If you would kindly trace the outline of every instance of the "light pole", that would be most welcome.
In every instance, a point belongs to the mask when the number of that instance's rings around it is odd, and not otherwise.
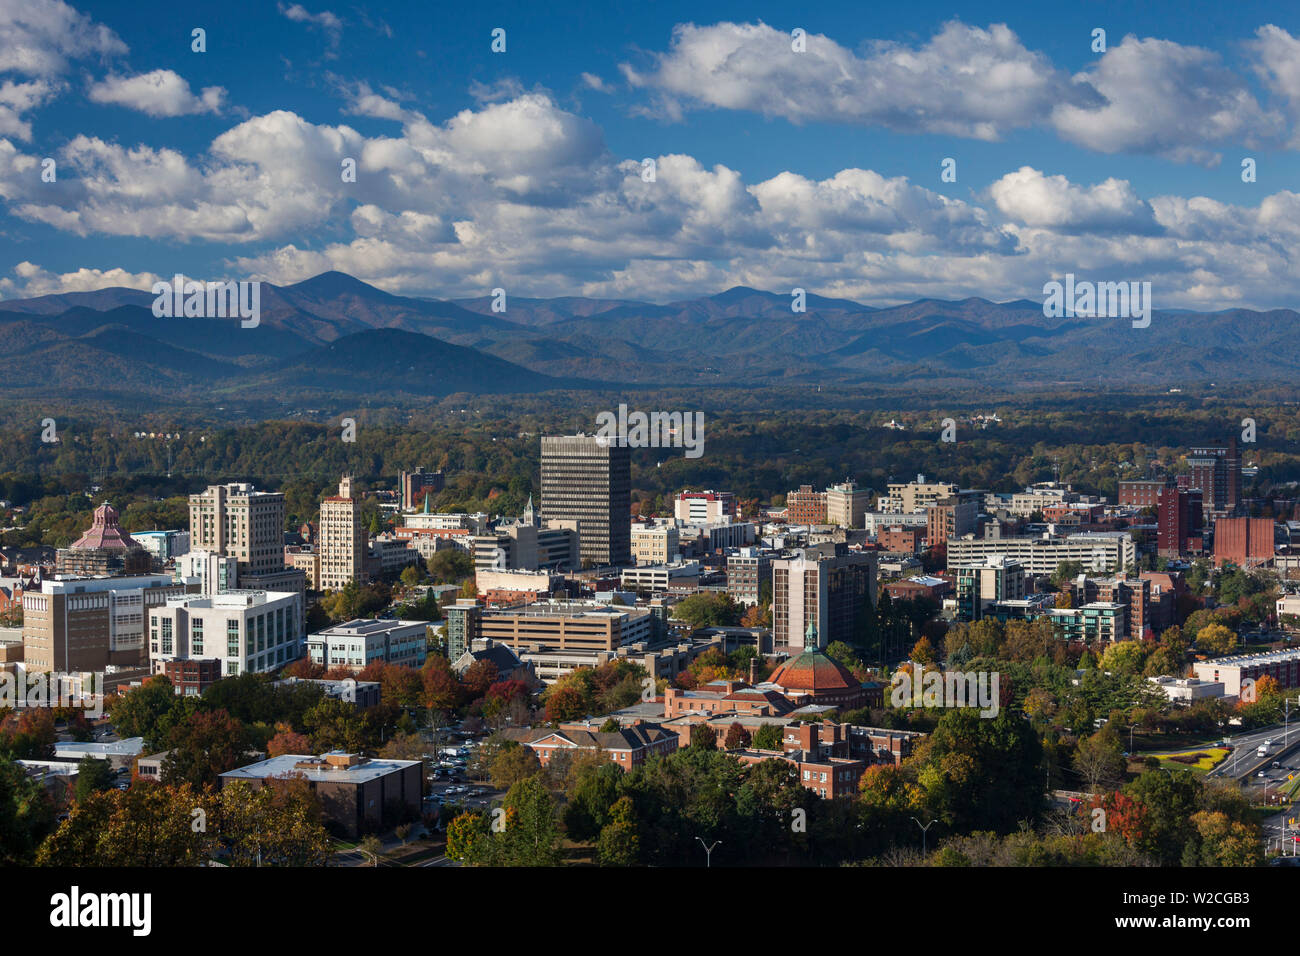
[[[1130,749],[1129,754],[1131,757],[1134,751],[1133,738],[1133,733],[1135,728],[1139,724],[1134,724],[1129,727],[1130,733]]]
[[[927,855],[927,832],[929,827],[938,821],[933,819],[928,823],[923,826],[917,818],[913,817],[913,821],[916,822],[921,829],[923,834],[923,857]]]
[[[697,836],[696,838],[706,850],[706,868],[711,868],[711,854],[713,850],[722,841],[716,841],[711,845],[706,845],[702,839]]]

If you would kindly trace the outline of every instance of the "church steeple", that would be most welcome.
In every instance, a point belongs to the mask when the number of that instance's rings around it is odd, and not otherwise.
[[[532,495],[530,493],[526,507],[523,514],[524,523],[530,525],[536,524]]]
[[[805,633],[804,644],[805,651],[814,651],[819,649],[819,639],[817,627],[814,622],[810,619]]]

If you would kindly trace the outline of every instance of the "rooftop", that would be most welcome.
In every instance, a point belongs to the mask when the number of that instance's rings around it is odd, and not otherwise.
[[[340,751],[333,751],[320,756],[287,754],[261,761],[221,774],[222,780],[250,779],[301,776],[312,782],[337,782],[364,783],[420,763],[420,761],[360,758],[360,763],[330,763],[330,758],[356,759],[357,755],[346,754]]]

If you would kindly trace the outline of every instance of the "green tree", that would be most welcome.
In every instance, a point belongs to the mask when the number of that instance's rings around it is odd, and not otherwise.
[[[782,750],[783,733],[780,725],[764,723],[753,733],[751,745],[754,749],[765,750]]]
[[[87,756],[79,760],[75,790],[75,798],[78,803],[88,799],[90,795],[111,789],[114,785],[115,775],[109,761]]]

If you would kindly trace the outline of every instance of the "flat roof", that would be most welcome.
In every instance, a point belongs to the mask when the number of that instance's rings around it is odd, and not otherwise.
[[[112,756],[134,756],[142,753],[144,742],[142,737],[133,737],[113,742],[56,742],[55,747],[56,756],[74,755],[106,758]]]
[[[220,774],[222,779],[261,779],[300,775],[313,782],[337,782],[364,783],[420,763],[420,761],[381,759],[372,759],[356,766],[331,768],[323,762],[324,756],[289,754],[267,759]],[[315,769],[300,768],[295,765],[309,761],[319,761]]]

